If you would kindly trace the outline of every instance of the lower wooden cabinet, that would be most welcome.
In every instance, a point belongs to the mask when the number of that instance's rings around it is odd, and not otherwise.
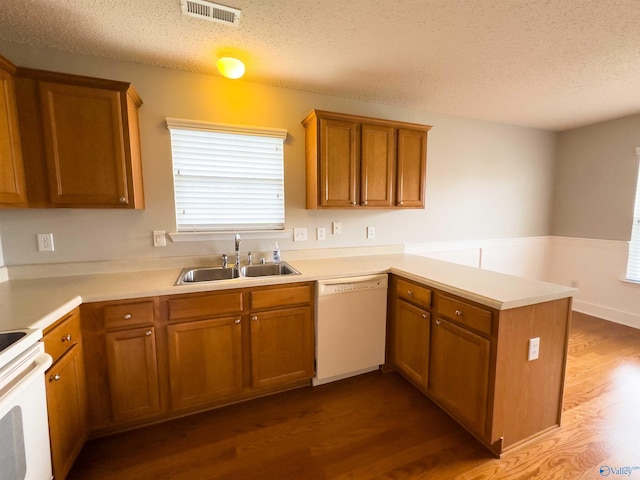
[[[64,480],[86,440],[87,430],[85,410],[84,377],[82,346],[78,343],[60,359],[47,373],[47,398],[49,417],[49,425],[53,471],[55,479]]]
[[[243,389],[242,334],[241,319],[239,315],[235,317],[227,317],[174,324],[167,326],[168,334],[169,377],[171,403],[173,408],[182,408],[208,404],[224,399],[240,395]]]
[[[232,289],[214,292],[183,294],[132,300],[86,304],[82,306],[88,401],[92,407],[89,411],[90,432],[99,435],[222,405],[309,383],[314,374],[314,328],[313,317],[314,283],[307,282],[294,284],[245,289]]]
[[[160,415],[163,411],[158,353],[157,329],[155,323],[156,300],[152,298],[144,299],[83,304],[81,308],[82,316],[82,330],[85,349],[86,378],[88,403],[91,407],[88,412],[89,431],[100,434],[111,431],[117,427],[135,425]]]
[[[421,389],[426,390],[428,385],[429,365],[430,325],[430,315],[428,311],[401,300],[398,300],[395,307],[391,337],[393,344],[391,348],[392,356],[391,360],[394,366],[406,377]]]
[[[314,374],[314,328],[311,306],[305,306],[296,308],[268,311],[260,311],[252,313],[250,326],[252,378],[251,385],[253,389],[271,388],[291,384],[297,381],[311,379]]]
[[[499,455],[560,425],[568,333],[571,314],[571,298],[566,298],[515,308],[500,310],[392,275],[390,279],[389,304],[390,321],[389,326],[388,367],[397,370],[454,418],[495,454]],[[530,338],[540,338],[541,347],[539,359],[528,361],[528,346]]]
[[[56,480],[64,480],[83,446],[88,432],[87,428],[85,374],[82,339],[80,333],[80,324],[79,313],[76,309],[45,330],[44,339],[45,351],[51,355],[54,361],[51,367],[45,374],[51,450],[53,473]]]
[[[432,320],[431,339],[430,374],[427,392],[460,421],[480,435],[484,435],[486,428],[487,402],[489,377],[490,341],[471,331],[440,318]]]
[[[153,326],[140,328],[107,332],[105,336],[106,345],[107,363],[113,417],[116,422],[147,417],[159,412],[160,408],[155,333]]]

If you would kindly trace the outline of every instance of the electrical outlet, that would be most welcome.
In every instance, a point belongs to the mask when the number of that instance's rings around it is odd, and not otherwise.
[[[325,228],[323,227],[317,227],[316,230],[317,241],[323,241],[326,239],[326,235]]]
[[[307,241],[307,228],[305,227],[299,227],[294,228],[294,241]]]
[[[49,233],[47,234],[37,234],[38,250],[40,252],[53,252],[54,250],[53,233]]]
[[[529,340],[528,357],[528,361],[537,360],[539,357],[540,339],[541,338],[537,337],[536,338],[532,338]]]
[[[342,233],[342,226],[341,222],[332,222],[332,233],[333,235],[337,235]]]
[[[367,226],[369,227],[366,227],[366,238],[369,239],[374,239],[375,237],[375,227],[371,226]]]
[[[167,233],[163,230],[161,231],[153,231],[153,243],[154,247],[165,247],[166,245],[166,238],[165,233]]]

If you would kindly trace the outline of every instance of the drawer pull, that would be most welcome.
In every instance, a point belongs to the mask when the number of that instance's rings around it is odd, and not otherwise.
[[[456,316],[461,317],[463,314],[464,313],[460,310],[456,310],[455,313]]]
[[[240,324],[241,322],[241,320],[240,319],[236,319],[234,323],[236,324]]]
[[[427,313],[423,313],[422,315],[423,319],[427,319],[428,318],[428,314]]]
[[[126,314],[125,314],[123,318],[126,320],[128,320],[132,318],[132,315],[128,313]]]
[[[61,379],[60,375],[58,374],[54,374],[56,375],[51,375],[49,378],[49,382],[58,381]]]
[[[441,321],[440,320],[436,320],[436,326],[440,326],[441,325]]]
[[[408,290],[407,293],[407,295],[412,296],[413,296],[413,292],[414,293],[412,290]]]
[[[66,342],[70,342],[72,339],[72,335],[70,334],[66,334],[68,335],[64,335],[61,340],[63,343]]]
[[[255,315],[251,317],[252,322],[253,321],[257,321],[258,320],[258,316],[255,316]]]
[[[125,203],[126,201],[126,199],[123,195],[121,198],[120,196],[118,200],[119,202],[120,203]]]
[[[145,336],[150,336],[152,335],[152,331],[150,330],[149,330],[145,332]]]

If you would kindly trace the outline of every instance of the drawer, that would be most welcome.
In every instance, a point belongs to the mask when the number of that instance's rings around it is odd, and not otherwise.
[[[175,322],[178,321],[202,318],[207,318],[238,313],[242,312],[242,293],[239,289],[226,292],[211,294],[191,296],[181,296],[174,298],[169,298],[167,301],[169,321]]]
[[[487,335],[491,335],[492,315],[491,311],[467,303],[457,298],[440,295],[437,304],[438,314],[447,317],[453,321],[468,327],[479,332]]]
[[[304,284],[277,288],[271,288],[256,290],[250,292],[250,307],[252,310],[261,309],[276,308],[295,305],[308,304],[313,301],[313,284]]]
[[[81,336],[80,317],[77,309],[76,309],[55,323],[52,329],[47,332],[44,336],[44,344],[46,353],[52,356],[54,363],[70,348],[81,340]]]
[[[431,290],[423,286],[398,278],[396,284],[396,293],[398,297],[424,308],[430,308],[431,304],[432,293]]]
[[[152,301],[145,301],[143,302],[116,304],[105,306],[103,312],[104,323],[107,330],[121,329],[140,326],[151,326],[154,322],[154,310]]]

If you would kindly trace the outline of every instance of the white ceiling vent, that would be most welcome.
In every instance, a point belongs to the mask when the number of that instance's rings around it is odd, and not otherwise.
[[[238,26],[240,18],[241,10],[221,5],[205,0],[181,0],[181,7],[183,14],[224,24]]]

